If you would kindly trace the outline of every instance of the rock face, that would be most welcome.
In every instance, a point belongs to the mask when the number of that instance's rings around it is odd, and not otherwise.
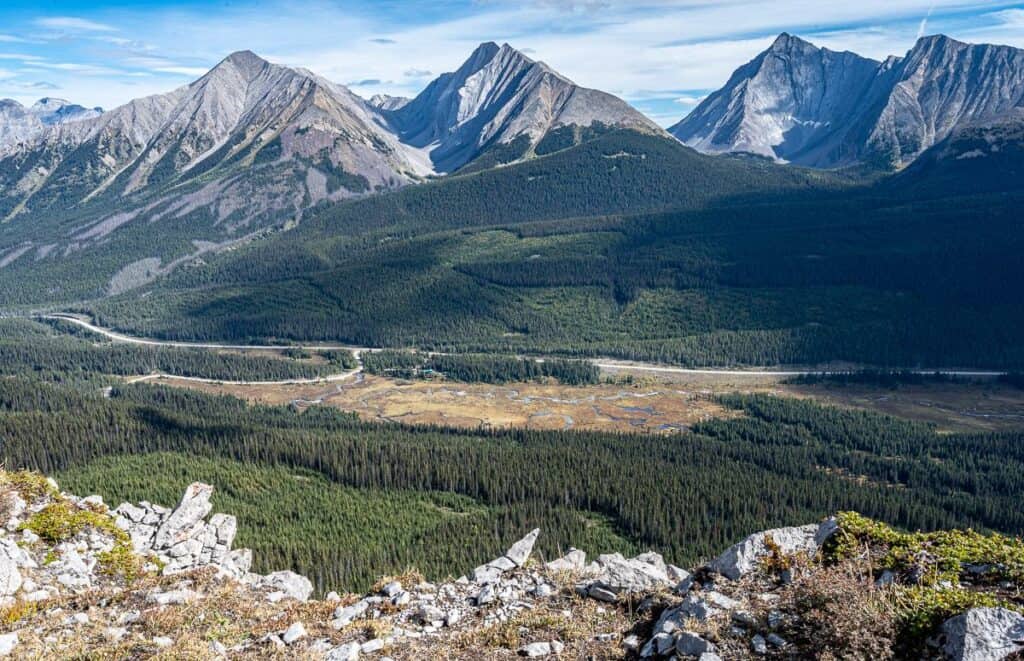
[[[841,152],[844,139],[842,132],[856,122],[865,96],[873,95],[879,63],[849,52],[840,53],[821,48],[784,33],[765,52],[735,72],[725,86],[702,102],[683,121],[668,130],[688,145],[706,153],[749,152],[772,158],[806,164],[831,165],[833,152]]]
[[[947,656],[955,661],[996,661],[1024,648],[1024,615],[1002,608],[974,608],[945,622],[942,629],[946,639],[943,650]]]
[[[208,523],[204,520],[213,508],[209,498],[213,492],[212,486],[196,482],[187,488],[178,506],[171,510],[145,502],[134,505],[126,502],[113,511],[118,516],[116,524],[130,535],[135,553],[154,553],[163,564],[163,574],[171,574],[211,565],[237,578],[245,576],[251,565],[251,551],[230,549],[238,526],[234,516],[215,513]]]
[[[0,164],[5,173],[0,185],[6,196],[22,200],[24,212],[59,211],[64,204],[79,204],[101,194],[113,196],[126,213],[166,189],[202,177],[206,184],[176,205],[169,215],[176,218],[206,207],[221,224],[230,214],[234,227],[272,222],[284,211],[291,217],[305,205],[407,183],[429,170],[382,125],[377,110],[345,88],[303,70],[271,64],[246,50],[228,56],[199,80],[169,93],[138,99],[91,119],[52,125],[31,140],[0,150]],[[235,176],[256,167],[264,173],[259,187]],[[333,175],[340,183],[334,186],[324,182]],[[90,235],[87,228],[79,240],[102,237]]]
[[[580,593],[602,601],[613,602],[617,601],[622,597],[663,589],[675,587],[679,581],[677,576],[669,576],[669,567],[658,553],[649,552],[628,560],[619,553],[602,555],[583,572],[588,579],[577,587]]]
[[[708,565],[711,569],[731,579],[735,580],[757,569],[760,561],[771,555],[773,546],[786,555],[793,555],[801,552],[813,556],[821,546],[836,530],[836,522],[831,519],[821,524],[811,524],[806,526],[774,529],[756,533],[731,547]]]
[[[966,44],[942,36],[922,37],[905,57],[878,62],[849,53],[836,53],[783,33],[766,52],[736,71],[724,87],[711,95],[669,131],[685,143],[707,153],[748,152],[802,165],[831,168],[868,162],[889,167],[905,166],[962,124],[995,118],[1024,104],[1024,51],[1010,47]]]
[[[662,132],[655,124],[620,99],[600,91],[579,87],[541,62],[535,62],[507,44],[486,43],[481,45],[457,71],[444,74],[432,82],[420,95],[387,115],[405,142],[416,147],[429,149],[429,157],[438,172],[452,172],[473,160],[489,147],[509,143],[522,136],[531,147],[551,130],[563,126],[589,126],[597,122],[611,126],[626,127],[647,131]]]

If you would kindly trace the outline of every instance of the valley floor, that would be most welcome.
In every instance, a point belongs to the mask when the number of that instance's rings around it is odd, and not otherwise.
[[[893,387],[865,384],[787,384],[795,376],[854,368],[847,366],[735,370],[689,369],[635,362],[598,360],[603,376],[615,382],[584,386],[531,383],[473,384],[442,380],[408,380],[366,374],[357,369],[322,378],[250,382],[154,375],[129,379],[200,390],[212,394],[226,394],[262,404],[292,404],[302,409],[319,403],[354,413],[366,420],[474,428],[568,429],[597,431],[674,432],[712,418],[728,418],[737,414],[714,401],[717,394],[756,393],[814,399],[819,402],[889,414],[900,418],[931,423],[943,432],[998,431],[1024,429],[1024,390],[996,383],[994,372],[966,369],[942,371],[955,381],[901,385]],[[64,319],[117,342],[160,346],[189,347],[219,352],[273,354],[283,349],[271,345],[256,347],[237,345],[173,343],[121,334],[98,326],[83,318],[59,315]],[[339,348],[310,345],[308,349]],[[357,355],[370,349],[354,348]]]
[[[569,386],[529,383],[499,385],[438,381],[415,381],[360,374],[355,380],[319,385],[231,385],[195,382],[176,378],[159,378],[154,383],[234,396],[257,404],[293,404],[301,408],[319,403],[356,413],[364,420],[441,425],[466,428],[494,428],[565,429],[626,432],[671,433],[709,419],[733,417],[738,414],[715,401],[715,395],[734,393],[751,394],[755,393],[811,399],[823,403],[883,413],[910,420],[931,423],[941,432],[1009,431],[1024,428],[1024,390],[987,382],[904,385],[895,388],[861,385],[802,385],[781,383],[778,379],[730,379],[718,376],[692,377],[684,379],[648,378],[626,385]]]

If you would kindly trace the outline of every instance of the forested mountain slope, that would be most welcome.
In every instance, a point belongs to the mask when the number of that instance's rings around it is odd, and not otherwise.
[[[834,176],[777,167],[771,164],[707,158],[685,148],[670,138],[601,126],[585,130],[568,126],[553,131],[534,148],[537,158],[514,166],[441,179],[393,194],[365,197],[350,204],[322,205],[297,228],[279,234],[266,246],[307,246],[316,239],[318,252],[368,234],[399,235],[470,225],[484,225],[649,210],[701,207],[718,198],[741,195],[771,195],[777,189],[801,191],[833,185]],[[250,269],[262,262],[249,250],[228,253],[218,260],[187,239],[193,227],[191,217],[170,215],[157,223],[128,223],[67,259],[40,259],[35,252],[23,255],[16,245],[0,258],[0,290],[8,304],[88,299],[128,290],[169,271],[167,263],[185,268],[176,276],[188,280],[202,278],[220,268],[190,268],[208,263],[248,263],[241,268]],[[291,254],[292,268],[301,269],[303,264],[289,248],[271,247],[271,255]],[[133,271],[121,265],[139,253],[151,256]],[[154,244],[154,232],[163,238]],[[253,250],[262,251],[262,241]]]
[[[1024,276],[1017,207],[1022,197],[1021,182],[1007,177],[986,192],[930,189],[930,176],[912,170],[874,184],[854,185],[831,176],[751,159],[704,156],[657,138],[622,131],[521,165],[451,179],[326,209],[301,228],[166,279],[156,286],[88,306],[103,323],[139,333],[186,339],[268,337],[342,340],[360,344],[617,356],[698,365],[809,363],[840,360],[899,366],[1018,366],[1024,363],[1024,347],[1014,329],[1023,315],[1012,284]],[[948,162],[967,169],[986,160],[952,158]],[[997,153],[1016,163],[1009,147]]]

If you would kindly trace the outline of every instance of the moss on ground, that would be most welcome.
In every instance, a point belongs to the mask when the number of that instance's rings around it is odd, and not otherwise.
[[[107,512],[92,508],[82,508],[62,498],[47,505],[22,524],[19,529],[32,531],[45,543],[55,545],[70,539],[88,528],[110,536],[113,540],[112,548],[97,554],[100,571],[110,576],[120,576],[130,583],[143,574],[143,559],[135,554],[129,535],[116,525],[114,518]],[[52,550],[45,556],[50,559]]]
[[[877,566],[896,572],[918,572],[918,585],[932,586],[959,582],[966,568],[972,566],[976,569],[972,577],[973,582],[995,583],[1008,581],[1024,587],[1024,540],[995,533],[985,534],[972,530],[951,530],[906,533],[853,512],[842,512],[837,517],[839,531],[826,552],[827,559],[836,560],[855,557],[866,548],[870,549]]]

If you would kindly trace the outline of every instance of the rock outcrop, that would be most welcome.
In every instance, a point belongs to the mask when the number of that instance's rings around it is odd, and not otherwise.
[[[821,524],[813,524],[805,526],[774,529],[753,534],[731,547],[709,564],[710,568],[728,578],[735,580],[759,568],[759,563],[774,553],[780,553],[787,556],[802,553],[813,556],[821,546],[836,530],[836,522],[831,519]]]
[[[951,603],[943,593],[954,589],[964,603],[1014,595],[1019,549],[1011,540],[998,563],[962,562],[962,586],[948,578],[932,581],[895,566],[885,549],[872,549],[863,518],[847,515],[804,526],[753,533],[707,564],[683,571],[652,551],[628,558],[618,553],[604,554],[589,563],[578,548],[546,563],[534,557],[541,530],[530,531],[499,556],[457,579],[432,582],[414,572],[382,579],[367,595],[330,595],[315,601],[312,581],[288,569],[261,576],[249,571],[251,552],[232,548],[238,522],[228,514],[212,513],[212,486],[192,483],[173,509],[145,502],[108,509],[99,496],[78,498],[35,476],[12,480],[0,470],[0,510],[6,520],[0,532],[0,656],[47,658],[76,655],[122,658],[300,658],[350,661],[367,658],[599,658],[690,659],[808,658],[827,650],[835,658],[858,658],[895,649],[891,592],[912,580],[914,599],[932,592],[939,604]],[[1019,600],[1000,607],[965,608],[935,629],[925,642],[925,656],[966,661],[999,660],[1024,648],[1024,618]],[[866,556],[878,564],[864,578],[850,582],[848,572],[864,572]],[[842,571],[843,548],[854,548],[860,557]],[[892,542],[898,537],[886,531],[880,538]],[[937,564],[949,573],[949,561]],[[984,593],[994,583],[997,593]]]
[[[996,661],[1024,649],[1024,615],[1004,608],[974,608],[945,622],[942,628],[946,641],[943,650],[949,658],[959,661]]]

